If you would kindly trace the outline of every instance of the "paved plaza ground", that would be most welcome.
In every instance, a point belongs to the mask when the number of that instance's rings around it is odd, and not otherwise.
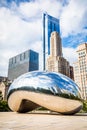
[[[0,112],[0,130],[87,130],[87,114],[84,114],[80,113],[82,114],[70,115],[71,116],[67,115],[68,116],[57,114],[59,113],[51,113],[48,111],[44,112],[35,112],[31,113],[21,114],[14,112]]]

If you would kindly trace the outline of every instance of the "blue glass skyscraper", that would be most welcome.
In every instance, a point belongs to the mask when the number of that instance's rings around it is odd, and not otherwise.
[[[51,16],[46,13],[43,13],[43,63],[44,61],[43,66],[44,71],[45,69],[45,64],[46,58],[46,54],[49,55],[50,53],[50,37],[52,32],[55,31],[59,33],[60,34],[59,20],[60,19],[55,18]]]

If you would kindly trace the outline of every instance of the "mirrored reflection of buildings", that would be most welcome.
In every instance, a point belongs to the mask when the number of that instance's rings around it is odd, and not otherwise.
[[[46,60],[48,55],[50,55],[50,37],[52,32],[55,31],[59,33],[60,35],[60,28],[59,23],[59,19],[56,18],[51,16],[46,13],[43,13],[43,68],[45,71],[46,67],[45,69],[46,64]]]
[[[80,44],[78,47],[77,51],[78,55],[78,59],[76,63],[74,63],[74,77],[75,81],[81,89],[83,99],[87,99],[87,43],[82,43],[84,44]]]
[[[39,68],[39,54],[36,52],[32,50],[28,50],[16,56],[9,59],[9,63],[8,74],[8,79],[13,81],[15,79],[19,76],[23,74],[31,71],[38,70]]]
[[[63,57],[62,52],[62,45],[60,36],[56,31],[51,33],[50,42],[50,54],[47,59],[46,70],[49,71],[58,72],[63,74],[73,79],[73,70],[71,66],[70,68],[69,62]]]

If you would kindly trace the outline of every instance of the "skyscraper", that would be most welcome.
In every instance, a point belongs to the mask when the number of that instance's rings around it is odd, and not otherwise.
[[[59,21],[60,20],[51,16],[46,13],[43,13],[43,63],[44,61],[43,67],[44,71],[45,69],[46,55],[50,55],[50,37],[52,32],[55,31],[59,33],[60,35]]]
[[[69,77],[70,77],[70,68],[69,63],[64,57],[63,59],[62,52],[62,48],[61,39],[58,33],[57,32],[53,32],[51,33],[50,42],[50,55],[48,56],[47,61],[46,67],[47,71],[59,72]]]
[[[15,79],[22,74],[26,73],[30,71],[38,70],[39,68],[39,54],[36,52],[32,50],[27,50],[29,51],[26,51],[16,56],[9,59],[9,63],[8,74],[8,79],[13,80]]]
[[[87,43],[84,43],[79,45],[77,50],[78,56],[78,60],[75,64],[74,62],[74,78],[76,83],[77,83],[81,90],[83,99],[87,99]]]

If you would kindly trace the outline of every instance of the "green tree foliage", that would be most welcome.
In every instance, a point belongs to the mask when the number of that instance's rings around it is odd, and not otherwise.
[[[0,90],[0,112],[6,111],[10,111],[10,109],[9,109],[7,101],[4,101],[2,96],[2,92]]]
[[[85,101],[83,101],[83,111],[86,112],[87,112],[87,100]]]
[[[2,100],[1,102],[0,100],[0,112],[9,111],[11,110],[9,109],[7,101]]]
[[[2,91],[0,91],[0,101],[2,101],[3,100]]]

